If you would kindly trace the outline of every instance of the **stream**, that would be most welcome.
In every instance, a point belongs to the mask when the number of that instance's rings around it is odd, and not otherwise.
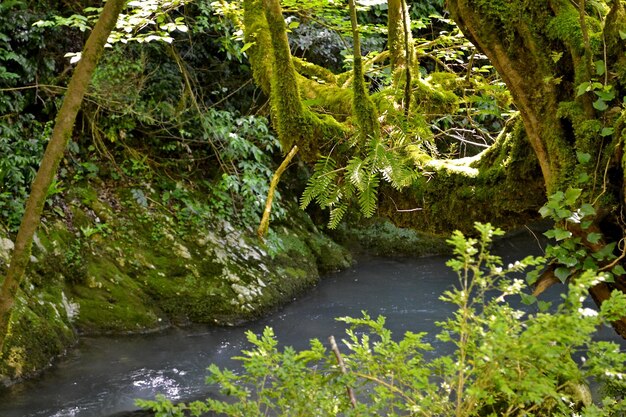
[[[137,409],[133,401],[138,398],[152,399],[157,394],[163,394],[174,401],[200,398],[209,392],[204,383],[209,363],[233,368],[237,363],[229,358],[249,347],[245,335],[247,329],[259,334],[265,326],[272,326],[281,344],[305,349],[310,338],[318,338],[325,343],[331,334],[340,340],[346,327],[334,318],[344,316],[360,316],[363,309],[373,316],[384,315],[387,319],[387,327],[398,335],[408,331],[429,333],[425,340],[441,350],[441,344],[434,337],[438,329],[434,324],[448,316],[454,307],[439,300],[439,295],[456,283],[456,275],[444,265],[447,257],[433,256],[421,258],[387,258],[363,257],[350,269],[325,277],[320,284],[305,295],[266,318],[242,327],[221,328],[202,326],[175,328],[156,334],[118,337],[83,337],[79,345],[39,378],[20,384],[0,392],[0,416],[5,417],[94,417],[109,416]],[[530,233],[521,233],[498,242],[496,251],[509,262],[527,255],[541,253],[539,244]],[[610,328],[602,328],[598,338],[620,341]],[[545,299],[558,299],[559,285],[546,292]]]

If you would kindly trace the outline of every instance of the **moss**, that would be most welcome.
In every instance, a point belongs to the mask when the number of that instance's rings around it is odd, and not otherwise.
[[[441,84],[436,83],[434,78],[429,78],[423,79],[418,79],[414,80],[412,97],[415,102],[415,107],[419,113],[434,114],[453,114],[457,112],[459,107],[459,97],[451,91],[446,88]],[[436,78],[441,79],[441,77]]]
[[[573,7],[566,7],[551,20],[547,27],[547,34],[551,39],[563,41],[579,53],[582,53],[584,46],[583,35],[580,24],[580,16],[578,10]]]
[[[265,17],[261,0],[244,0],[244,28],[245,26],[244,38],[246,43],[252,44],[248,51],[248,55],[250,60],[255,81],[262,89],[266,94],[270,94],[272,73],[271,54],[271,41],[268,26]]]
[[[396,225],[435,234],[446,233],[453,229],[458,229],[471,234],[474,222],[489,222],[505,229],[513,229],[529,222],[537,217],[537,210],[544,204],[545,194],[543,179],[535,157],[528,143],[520,122],[514,130],[499,136],[495,144],[468,165],[476,170],[476,175],[469,175],[463,170],[452,170],[448,165],[435,170],[431,160],[427,162],[432,169],[431,175],[419,177],[409,189],[401,193],[388,187],[381,191],[387,198],[380,203],[379,214],[392,220]],[[420,209],[415,211],[399,212],[398,207],[405,209]]]
[[[100,255],[96,257],[90,257],[85,261],[88,266],[85,282],[72,286],[72,296],[77,299],[80,308],[76,326],[84,333],[118,333],[141,332],[159,328],[163,326],[163,315],[158,313],[158,309],[149,299],[140,286],[132,279],[118,268],[112,260]]]
[[[19,293],[16,305],[13,311],[0,366],[0,383],[8,384],[12,381],[34,376],[50,365],[52,359],[63,354],[67,348],[76,342],[76,337],[63,306],[61,288],[50,288],[49,292],[30,295],[23,292]]]
[[[449,247],[445,242],[445,237],[420,232],[410,229],[398,227],[389,220],[381,218],[366,219],[352,218],[341,226],[333,235],[336,239],[356,252],[380,256],[420,256],[449,253]]]
[[[316,81],[330,84],[337,85],[337,76],[327,69],[318,65],[308,62],[300,58],[294,57],[292,58],[294,65],[294,67],[298,73],[312,79],[312,80]]]
[[[352,103],[353,95],[351,90],[338,87],[333,85],[321,84],[312,80],[304,79],[300,79],[301,92],[301,96],[305,104],[319,113],[326,113],[332,115],[333,118],[339,121],[345,121],[352,113]]]

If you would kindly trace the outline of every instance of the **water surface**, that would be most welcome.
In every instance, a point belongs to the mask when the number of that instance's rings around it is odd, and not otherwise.
[[[384,315],[391,330],[399,334],[409,331],[430,333],[425,340],[442,349],[434,337],[437,330],[435,323],[447,318],[453,307],[440,301],[438,295],[456,283],[456,277],[445,265],[446,257],[434,256],[415,259],[362,258],[350,269],[328,276],[307,294],[269,317],[242,327],[224,328],[197,326],[182,329],[174,328],[158,334],[120,337],[85,337],[69,355],[37,379],[18,385],[0,394],[0,417],[63,417],[68,416],[99,417],[136,409],[133,402],[137,398],[153,399],[156,394],[163,394],[175,401],[196,398],[207,394],[208,390],[204,383],[209,363],[232,367],[236,364],[230,358],[249,346],[244,335],[247,329],[260,333],[265,326],[272,326],[282,344],[302,348],[307,347],[309,338],[318,338],[325,343],[331,334],[340,339],[346,327],[334,318],[344,316],[359,316],[364,309],[372,316]],[[509,262],[527,255],[541,253],[539,244],[531,234],[520,234],[498,243],[498,250]],[[601,338],[619,340],[610,329],[602,329]],[[559,287],[554,287],[546,297],[558,298]]]

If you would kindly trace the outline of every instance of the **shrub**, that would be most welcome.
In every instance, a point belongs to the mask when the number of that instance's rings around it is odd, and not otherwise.
[[[439,339],[454,346],[453,353],[428,360],[424,353],[433,349],[424,339],[424,334],[407,333],[396,342],[385,325],[384,317],[373,319],[365,313],[359,318],[342,318],[349,326],[345,340],[345,352],[329,350],[318,340],[311,340],[309,349],[298,352],[289,347],[280,350],[271,328],[266,328],[260,337],[250,332],[247,339],[254,347],[237,358],[243,365],[243,372],[239,373],[210,366],[208,382],[219,385],[221,393],[229,397],[226,401],[210,398],[203,402],[176,405],[161,396],[155,401],[137,401],[140,406],[156,411],[158,416],[182,416],[185,411],[194,416],[209,411],[228,416],[401,416],[462,416],[613,415],[626,409],[623,399],[606,397],[600,405],[592,403],[586,381],[591,378],[611,384],[612,390],[624,391],[625,356],[614,343],[593,341],[592,336],[598,325],[610,321],[626,304],[624,295],[615,293],[599,312],[583,307],[588,288],[609,277],[591,270],[582,272],[569,286],[563,300],[552,313],[544,312],[548,306],[542,304],[539,312],[531,313],[513,307],[508,300],[521,296],[526,285],[518,274],[528,268],[543,268],[546,259],[529,257],[504,267],[501,259],[488,251],[493,237],[504,233],[488,224],[475,224],[480,238],[469,238],[456,231],[449,240],[454,250],[454,258],[447,263],[459,275],[458,287],[442,294],[442,299],[456,305],[456,313],[440,324]],[[358,400],[353,404],[346,392],[348,386]],[[337,364],[339,357],[345,362],[345,370]],[[580,361],[573,360],[576,355],[585,355]]]

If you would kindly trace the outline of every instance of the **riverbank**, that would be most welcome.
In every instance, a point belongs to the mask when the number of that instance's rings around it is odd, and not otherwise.
[[[292,204],[283,220],[273,224],[272,233],[264,243],[260,242],[253,231],[218,216],[193,216],[193,197],[186,199],[188,211],[158,202],[158,190],[139,198],[135,189],[90,185],[78,187],[52,201],[35,239],[29,272],[18,295],[0,368],[0,382],[8,385],[37,374],[77,342],[79,335],[145,333],[195,323],[231,326],[263,316],[314,286],[322,273],[345,268],[353,262],[350,253],[318,230],[305,213]],[[6,270],[13,244],[7,231],[0,227],[0,274]]]

